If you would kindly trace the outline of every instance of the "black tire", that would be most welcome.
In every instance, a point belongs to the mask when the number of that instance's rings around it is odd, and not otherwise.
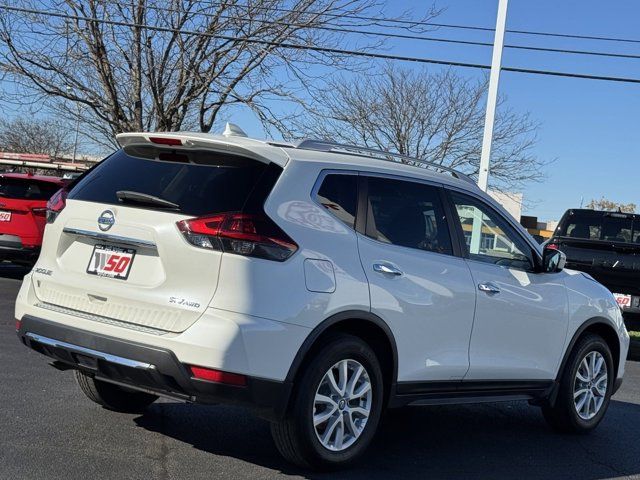
[[[299,382],[295,387],[289,412],[282,421],[271,424],[271,432],[277,448],[286,460],[304,468],[323,469],[332,469],[345,467],[353,463],[364,453],[374,437],[381,416],[384,393],[384,385],[379,361],[370,346],[358,337],[343,334],[331,338],[325,346],[317,352],[301,373]],[[313,423],[315,394],[325,374],[340,361],[348,359],[355,360],[364,367],[371,383],[371,410],[367,421],[360,435],[351,446],[341,451],[332,451],[322,445],[316,434]]]
[[[75,370],[75,378],[77,383],[84,394],[92,401],[110,410],[125,413],[139,413],[143,411],[159,397],[143,392],[131,390],[106,382],[98,380],[87,374],[79,370]]]
[[[570,355],[563,371],[556,400],[554,405],[543,405],[542,410],[545,419],[554,430],[563,433],[587,433],[596,428],[604,416],[609,404],[615,378],[613,359],[609,346],[600,336],[593,334],[587,334],[579,339]],[[597,413],[593,418],[586,420],[579,415],[574,401],[574,384],[577,372],[583,359],[591,352],[599,352],[605,360],[607,371],[607,388],[602,405]]]

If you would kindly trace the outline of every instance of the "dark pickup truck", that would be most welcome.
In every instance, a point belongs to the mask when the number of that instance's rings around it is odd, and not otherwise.
[[[614,293],[625,314],[640,314],[640,215],[615,212],[580,209],[571,209],[564,214],[548,244],[551,247],[555,246],[567,255],[567,267],[588,273]]]

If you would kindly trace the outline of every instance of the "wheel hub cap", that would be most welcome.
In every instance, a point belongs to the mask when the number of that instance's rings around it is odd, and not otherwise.
[[[593,351],[585,355],[578,368],[574,382],[574,404],[577,414],[584,420],[590,420],[596,416],[602,407],[606,396],[608,385],[608,375],[606,361],[600,352]]]
[[[372,386],[368,373],[362,364],[355,360],[347,359],[338,362],[327,371],[320,382],[314,399],[313,412],[313,422],[316,435],[321,444],[327,449],[333,451],[341,451],[347,449],[356,442],[363,432],[371,412],[372,400]]]

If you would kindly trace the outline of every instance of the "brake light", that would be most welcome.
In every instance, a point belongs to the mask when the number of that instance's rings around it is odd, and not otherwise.
[[[47,208],[45,207],[38,207],[34,208],[31,208],[31,210],[34,215],[41,216],[46,216]]]
[[[63,188],[61,188],[51,197],[47,203],[46,210],[46,220],[49,224],[53,223],[61,211],[65,208],[67,196],[68,192]]]
[[[182,140],[178,138],[156,137],[149,137],[149,139],[152,143],[171,146],[181,146],[183,145]]]
[[[546,249],[551,250],[559,250],[559,246],[557,244],[553,243],[548,243],[545,247]]]
[[[241,255],[279,261],[283,261],[290,257],[298,248],[294,241],[283,232],[270,218],[263,214],[225,213],[180,221],[176,224],[186,240],[191,244],[197,247],[221,251]]]
[[[21,325],[21,320],[16,319],[15,324],[15,329],[18,333],[20,331]]]
[[[202,367],[190,366],[191,373],[194,378],[207,381],[232,385],[237,386],[246,386],[247,380],[245,375],[236,374]]]

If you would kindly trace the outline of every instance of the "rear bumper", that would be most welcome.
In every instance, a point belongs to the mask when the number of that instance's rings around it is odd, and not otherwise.
[[[44,319],[26,315],[21,320],[18,336],[26,346],[55,360],[59,368],[79,369],[93,375],[98,379],[189,402],[204,403],[225,403],[249,407],[262,417],[269,419],[279,419],[284,415],[292,387],[291,383],[248,377],[246,386],[236,386],[211,382],[192,378],[188,369],[170,350],[111,337],[51,322]]]
[[[40,247],[24,247],[20,237],[14,235],[4,234],[0,234],[0,260],[6,260],[13,261],[18,260],[30,262],[37,260],[40,251]]]

